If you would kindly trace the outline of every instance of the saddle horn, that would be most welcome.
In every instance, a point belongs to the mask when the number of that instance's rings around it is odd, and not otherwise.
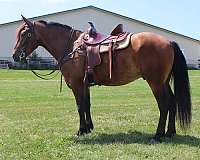
[[[96,29],[93,24],[92,22],[88,22],[90,26],[87,31],[90,37],[96,37],[97,33]]]

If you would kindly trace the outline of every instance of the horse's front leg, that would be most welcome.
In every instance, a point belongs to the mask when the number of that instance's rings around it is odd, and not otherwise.
[[[86,107],[87,109],[87,104],[85,96],[85,88],[83,84],[80,85],[72,86],[72,90],[74,94],[76,100],[77,108],[79,114],[80,124],[78,131],[76,134],[78,136],[80,136],[86,134],[90,132],[90,130],[87,126],[85,117]]]
[[[91,116],[90,107],[91,107],[90,98],[90,91],[88,86],[85,86],[85,90],[84,88],[85,94],[84,94],[86,105],[86,124],[89,131],[90,132],[94,128]]]

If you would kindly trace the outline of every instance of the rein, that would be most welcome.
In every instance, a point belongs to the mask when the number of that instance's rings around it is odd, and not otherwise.
[[[55,71],[56,73],[56,70],[52,70],[52,71],[46,74],[41,74],[37,72],[36,72],[33,70],[31,70],[32,73],[38,77],[44,80],[50,80],[54,78],[58,75],[59,71],[53,76],[47,78],[45,77],[52,75]]]
[[[36,72],[33,70],[31,70],[32,73],[39,78],[45,80],[50,80],[54,78],[59,74],[60,70],[58,70],[56,74],[53,76],[46,78],[46,77],[51,75],[56,72],[56,70],[52,70],[52,71],[46,74],[41,74],[37,72]],[[61,72],[61,76],[60,79],[61,77],[60,82],[60,94],[62,91],[62,74]]]
[[[39,78],[40,78],[44,80],[50,80],[54,78],[58,75],[59,72],[61,72],[60,83],[60,92],[62,92],[62,78],[63,76],[61,70],[62,66],[64,63],[65,62],[71,59],[73,59],[73,55],[75,54],[72,54],[76,51],[72,51],[72,52],[65,54],[65,52],[58,62],[59,69],[57,73],[54,75],[50,77],[49,76],[56,72],[56,70],[52,70],[52,71],[46,74],[42,74],[35,72],[37,71],[31,70],[31,71],[33,74]],[[70,35],[68,40],[67,43],[67,50],[69,50],[69,48],[70,42],[73,36],[75,30],[72,28],[70,31]],[[70,88],[69,84],[68,87]],[[46,78],[47,77],[49,78]]]

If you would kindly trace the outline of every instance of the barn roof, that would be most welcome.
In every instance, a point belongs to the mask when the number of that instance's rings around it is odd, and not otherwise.
[[[77,10],[90,9],[99,10],[97,11],[103,12],[105,13],[114,15],[128,20],[133,21],[140,24],[157,29],[163,31],[183,37],[191,40],[196,41],[200,43],[200,40],[184,35],[179,33],[168,30],[151,24],[140,21],[123,15],[116,13],[106,10],[90,5],[90,6],[83,7],[69,10],[53,13],[39,16],[30,18],[31,19],[40,18],[49,16],[53,15],[66,13],[68,12],[72,12]],[[18,21],[14,21],[6,23],[0,24],[0,27],[14,23],[17,23],[21,21],[22,20],[16,20]]]

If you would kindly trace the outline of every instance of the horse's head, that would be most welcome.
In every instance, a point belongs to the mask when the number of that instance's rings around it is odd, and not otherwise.
[[[28,20],[24,17],[22,15],[22,18],[24,22],[19,28],[17,32],[17,37],[15,45],[13,52],[13,57],[14,61],[19,62],[26,62],[26,57],[30,55],[33,51],[34,50],[36,49],[38,45],[35,32],[34,29],[34,24]]]

